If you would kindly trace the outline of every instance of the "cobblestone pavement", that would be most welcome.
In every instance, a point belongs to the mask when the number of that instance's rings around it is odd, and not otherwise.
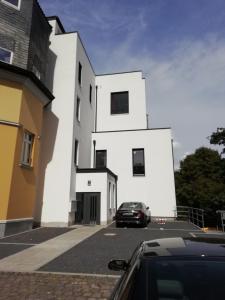
[[[0,299],[15,300],[47,300],[51,299],[58,300],[68,300],[72,299],[79,300],[104,300],[108,299],[112,290],[115,285],[118,278],[110,277],[85,276],[81,275],[67,275],[43,273],[20,273],[0,272]]]

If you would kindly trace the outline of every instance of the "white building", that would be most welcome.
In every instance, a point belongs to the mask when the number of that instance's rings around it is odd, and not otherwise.
[[[53,29],[50,39],[49,63],[48,86],[56,98],[45,114],[44,134],[42,140],[41,170],[36,211],[36,221],[48,226],[60,225],[65,226],[76,223],[106,223],[112,220],[116,209],[122,202],[131,201],[141,201],[150,207],[152,217],[174,217],[174,212],[176,205],[173,166],[173,158],[171,138],[171,132],[170,128],[158,129],[147,129],[145,81],[140,71],[116,74],[108,74],[96,76],[78,33],[66,33],[58,17],[50,17],[49,22]]]

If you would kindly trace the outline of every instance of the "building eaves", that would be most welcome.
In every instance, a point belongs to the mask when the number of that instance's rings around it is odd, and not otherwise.
[[[44,84],[30,71],[20,68],[16,66],[12,65],[2,62],[0,62],[0,69],[7,70],[5,71],[11,72],[15,74],[21,75],[30,79],[45,95],[49,100],[49,102],[48,104],[53,101],[55,97],[54,96]]]
[[[76,172],[79,173],[107,173],[116,179],[115,180],[119,179],[117,178],[119,177],[110,170],[111,169],[105,168],[81,168],[83,169],[77,168]]]
[[[115,133],[124,132],[131,132],[142,131],[146,131],[161,130],[169,130],[172,128],[170,127],[165,127],[163,128],[154,128],[138,129],[134,129],[122,130],[106,131],[100,131],[92,132],[93,134],[97,133],[95,134],[102,133],[113,133],[117,132]]]
[[[118,72],[112,73],[108,73],[98,74],[95,76],[109,76],[122,74],[131,73],[143,73],[142,70],[133,70],[131,71]]]
[[[62,32],[62,34],[65,33],[66,33],[66,32],[62,23],[59,17],[57,16],[48,16],[47,19],[48,21],[55,20],[57,21],[57,23],[59,26]]]

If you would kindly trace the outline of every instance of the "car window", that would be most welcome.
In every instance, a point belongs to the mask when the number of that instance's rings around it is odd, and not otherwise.
[[[196,259],[190,258],[186,260],[180,259],[175,260],[168,258],[155,258],[153,259],[142,259],[139,264],[135,264],[135,268],[131,273],[130,278],[124,291],[125,298],[122,297],[121,299],[137,300],[142,299],[169,300],[173,299],[190,300],[207,300],[224,299],[225,291],[225,286],[224,282],[225,274],[225,260]]]
[[[138,202],[125,202],[127,203],[123,203],[120,207],[120,208],[135,209],[140,209],[142,208],[142,204]]]

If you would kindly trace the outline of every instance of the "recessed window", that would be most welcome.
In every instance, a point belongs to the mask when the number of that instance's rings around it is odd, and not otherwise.
[[[132,150],[133,166],[133,175],[145,175],[145,164],[144,153],[144,149],[134,149]]]
[[[78,156],[79,144],[78,140],[75,140],[75,145],[74,158],[74,162],[75,166],[78,166]]]
[[[22,165],[31,166],[32,162],[32,156],[34,140],[34,134],[31,133],[26,131],[25,133],[24,131],[23,142],[22,152],[21,163]]]
[[[96,150],[96,168],[106,168],[107,164],[107,151],[105,150]]]
[[[10,64],[12,63],[12,52],[6,49],[0,47],[0,61]]]
[[[78,81],[81,86],[82,80],[82,66],[80,62],[79,61],[78,74]]]
[[[92,102],[92,85],[90,85],[89,92],[89,100],[91,104]]]
[[[76,116],[78,121],[80,121],[80,99],[81,98],[77,97],[77,101],[76,112]]]
[[[119,92],[111,93],[111,114],[120,114],[129,113],[129,95],[128,91],[124,91],[126,92]]]
[[[8,5],[17,9],[20,9],[20,6],[21,0],[2,0],[0,1]]]

